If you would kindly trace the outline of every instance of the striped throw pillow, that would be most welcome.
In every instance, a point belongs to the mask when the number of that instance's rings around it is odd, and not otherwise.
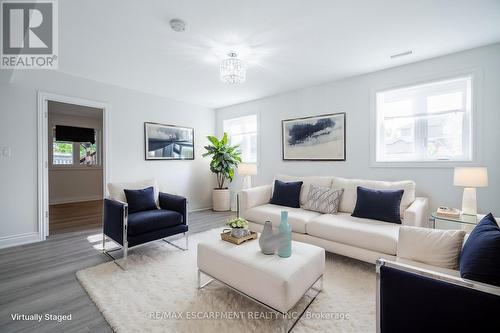
[[[323,187],[311,184],[306,202],[303,207],[304,209],[319,212],[325,214],[334,214],[338,212],[341,197],[345,189],[334,189],[327,187]]]

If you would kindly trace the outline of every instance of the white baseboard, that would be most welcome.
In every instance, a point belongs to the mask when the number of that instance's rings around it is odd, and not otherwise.
[[[0,249],[3,248],[11,247],[19,245],[31,243],[40,241],[38,232],[33,232],[31,233],[27,233],[23,234],[0,237]]]
[[[196,212],[208,210],[212,210],[212,207],[205,207],[207,208],[203,208],[193,209],[189,210],[189,212]]]
[[[90,201],[100,200],[104,198],[101,196],[89,196],[85,197],[68,198],[54,199],[50,200],[49,205],[63,204]]]
[[[212,207],[209,207],[205,208],[201,208],[190,210],[188,211],[191,212],[198,212],[203,211],[210,210],[214,209]],[[237,210],[234,210],[232,209],[228,211],[229,213],[229,211],[232,212],[237,212]]]

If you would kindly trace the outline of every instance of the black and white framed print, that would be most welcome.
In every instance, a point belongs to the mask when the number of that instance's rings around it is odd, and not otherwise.
[[[345,134],[346,117],[346,113],[336,113],[332,114],[322,115],[302,118],[282,120],[282,148],[283,160],[334,161],[345,161],[346,157],[346,132]]]
[[[192,128],[146,122],[144,123],[145,137],[145,160],[194,160],[194,129]]]

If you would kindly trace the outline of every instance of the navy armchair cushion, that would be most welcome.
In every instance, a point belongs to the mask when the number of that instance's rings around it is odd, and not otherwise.
[[[275,179],[273,194],[270,203],[272,204],[290,207],[295,208],[300,208],[300,203],[299,199],[303,181],[293,182],[283,182]]]
[[[473,230],[467,240],[462,250],[460,261],[460,273],[462,278],[464,278],[498,286],[500,286],[500,230],[493,215],[490,213],[483,218]]]
[[[128,235],[128,243],[129,247],[131,247],[142,244],[152,241],[158,240],[162,238],[171,236],[176,235],[180,233],[184,233],[188,231],[188,226],[184,224],[180,224],[169,228],[155,230],[150,232],[137,235]]]
[[[154,189],[152,186],[147,188],[138,190],[134,190],[124,189],[125,194],[127,201],[129,214],[137,212],[152,210],[157,209],[154,194]]]
[[[183,223],[183,218],[181,214],[177,212],[168,210],[158,209],[153,209],[155,210],[143,211],[129,214],[128,219],[128,235],[138,235],[161,229],[169,228]]]
[[[401,200],[404,192],[404,190],[378,190],[366,188],[359,186],[357,188],[357,200],[352,216],[361,218],[365,218],[400,224],[401,224],[400,209]]]

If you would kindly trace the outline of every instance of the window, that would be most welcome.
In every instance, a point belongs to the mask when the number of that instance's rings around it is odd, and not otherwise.
[[[79,143],[79,150],[80,154],[79,159],[79,164],[82,165],[96,165],[98,164],[97,153],[97,148],[96,143],[93,143],[87,142],[85,143]]]
[[[257,155],[258,137],[257,139],[258,132],[257,119],[257,115],[250,115],[242,117],[224,120],[223,125],[223,130],[228,133],[231,145],[240,145],[242,161],[246,163],[257,163],[258,158]]]
[[[453,79],[380,92],[376,94],[376,162],[424,162],[447,161],[472,161],[471,102],[471,77],[461,77]]]
[[[53,165],[72,165],[73,163],[73,143],[69,142],[57,141],[56,142],[54,138],[53,147]]]
[[[96,138],[95,143],[87,142],[79,142],[57,141],[55,137],[55,126],[53,132],[52,157],[52,165],[55,166],[67,167],[90,166],[100,166],[99,151],[99,134],[98,130],[95,130],[95,134]]]

